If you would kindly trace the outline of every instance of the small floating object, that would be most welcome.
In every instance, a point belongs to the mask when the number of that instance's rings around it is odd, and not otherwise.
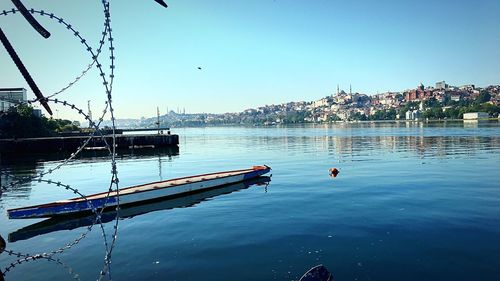
[[[93,207],[96,209],[113,208],[120,204],[120,206],[139,204],[162,198],[175,197],[179,197],[244,181],[257,178],[271,171],[269,166],[264,165],[262,166],[253,166],[252,168],[192,176],[144,184],[121,189],[117,192],[116,190],[89,195],[84,198],[80,197],[46,204],[25,207],[7,210],[9,219],[39,218],[66,215],[73,215],[78,213],[91,212]]]
[[[313,267],[302,276],[299,281],[333,281],[333,279],[332,275],[325,266],[321,265],[316,265],[318,266]]]
[[[329,170],[330,176],[334,177],[334,178],[339,174],[339,170],[336,168],[330,168]]]
[[[2,251],[4,251],[6,247],[6,243],[2,236],[0,234],[0,254],[4,252]],[[2,275],[0,271],[0,276]]]
[[[199,70],[203,69],[201,67],[197,67],[198,71]]]

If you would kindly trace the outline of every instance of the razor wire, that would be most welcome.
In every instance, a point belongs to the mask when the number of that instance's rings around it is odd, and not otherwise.
[[[105,20],[104,25],[104,29],[102,32],[102,37],[99,42],[99,45],[97,49],[96,54],[92,53],[92,62],[82,71],[80,75],[76,76],[73,80],[59,90],[46,97],[51,98],[64,92],[74,85],[90,71],[96,62],[101,52],[108,34],[108,26]],[[63,26],[70,31],[72,31],[74,36],[78,38],[81,44],[83,44],[88,52],[91,52],[92,47],[87,44],[86,41],[75,28],[61,17],[59,17],[53,13],[47,12],[43,10],[36,10],[32,8],[28,11],[32,14],[37,14],[41,16],[45,16],[55,21]],[[5,16],[15,14],[20,11],[14,8],[13,8],[10,10],[3,10],[0,14]],[[38,98],[31,101],[34,102],[38,101]],[[114,57],[112,60],[114,61]]]
[[[83,143],[66,159],[54,167],[35,175],[22,178],[14,177],[14,181],[5,186],[0,186],[0,193],[20,184],[35,181],[42,182],[69,190],[76,194],[85,201],[95,217],[91,225],[87,227],[85,231],[72,241],[61,247],[46,253],[33,254],[16,252],[11,250],[4,250],[8,255],[18,257],[18,259],[0,273],[4,276],[15,267],[24,263],[40,259],[45,259],[59,264],[66,268],[72,269],[53,256],[69,249],[84,239],[97,223],[99,226],[103,237],[105,252],[103,266],[99,274],[98,280],[102,280],[106,274],[111,281],[111,257],[118,235],[120,200],[119,180],[116,164],[116,128],[112,98],[112,91],[115,74],[115,49],[112,36],[110,6],[109,0],[102,0],[104,19],[104,29],[98,47],[95,52],[78,30],[61,17],[41,10],[30,9],[29,13],[47,17],[61,24],[77,38],[91,56],[92,61],[80,74],[60,90],[46,97],[45,101],[68,107],[76,112],[89,122],[89,126],[94,129]],[[86,196],[77,189],[63,183],[44,179],[43,178],[64,166],[76,158],[96,135],[104,142],[106,148],[110,154],[111,166],[111,178],[103,206],[97,209]],[[98,69],[106,94],[105,108],[97,123],[81,109],[75,105],[64,100],[53,99],[51,98],[66,91],[74,85],[92,69],[93,65]],[[100,217],[107,206],[106,205],[111,194],[116,197],[116,216],[111,241],[107,240],[107,235]],[[108,80],[99,59],[99,57],[107,40],[109,43],[110,59],[110,74]],[[112,125],[111,146],[107,141],[106,137],[100,127],[109,110]],[[20,11],[13,8],[9,11],[3,10],[0,15],[13,15]],[[15,105],[30,104],[40,101],[39,97],[20,104]],[[11,176],[7,174],[0,171],[2,175]]]
[[[21,258],[19,258],[15,261],[9,264],[5,269],[3,273],[0,273],[4,276],[9,272],[19,265],[29,262],[35,261],[38,260],[45,260],[56,263],[68,271],[68,274],[70,274],[72,278],[72,279],[80,281],[79,275],[74,272],[73,268],[69,266],[58,258],[54,258],[50,256],[48,256],[41,254],[43,255],[27,255]],[[22,256],[17,256],[20,257]]]

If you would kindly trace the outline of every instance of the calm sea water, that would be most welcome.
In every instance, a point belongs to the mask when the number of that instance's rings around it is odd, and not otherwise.
[[[271,181],[268,185],[234,186],[222,192],[144,207],[120,219],[117,244],[112,256],[112,276],[115,280],[297,280],[306,270],[318,264],[325,264],[337,280],[500,280],[500,123],[372,123],[260,128],[194,128],[173,130],[180,135],[180,150],[128,152],[120,157],[118,164],[121,187],[142,183],[195,174],[243,168],[258,164],[267,164],[273,168]],[[7,220],[5,209],[75,197],[60,187],[39,183],[30,183],[10,189],[0,196],[0,235],[6,239],[10,235],[16,241],[7,243],[7,249],[24,253],[44,253],[66,245],[85,233],[86,227],[77,223],[54,229],[54,225],[31,232],[21,230],[42,220]],[[62,264],[41,259],[17,265],[5,274],[5,280],[72,280],[76,273],[81,280],[95,280],[99,275],[105,253],[100,229],[96,227],[80,242],[57,256]],[[110,162],[99,156],[89,156],[73,162],[52,174],[49,178],[68,184],[87,194],[106,190],[110,175]],[[33,174],[56,166],[60,161],[57,155],[41,155],[34,157],[3,157],[1,169],[5,173],[21,176]],[[0,257],[2,271],[18,258],[2,253]],[[331,178],[327,170],[333,166],[341,170],[337,178]],[[112,230],[113,222],[104,224],[105,230]]]

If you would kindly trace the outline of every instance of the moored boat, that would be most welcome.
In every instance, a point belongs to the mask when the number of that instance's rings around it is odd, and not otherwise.
[[[40,218],[74,214],[84,212],[90,212],[94,209],[111,208],[121,205],[130,205],[143,203],[149,201],[170,197],[177,197],[199,192],[251,179],[256,178],[269,172],[271,168],[265,165],[263,166],[257,166],[247,169],[222,172],[185,177],[156,182],[124,188],[120,189],[118,193],[116,191],[99,193],[87,196],[84,198],[80,197],[46,204],[25,207],[7,210],[9,219]]]
[[[267,185],[272,179],[267,176],[261,176],[256,178],[207,190],[204,190],[196,193],[174,198],[164,198],[157,200],[136,204],[121,207],[119,211],[111,210],[102,213],[99,219],[99,223],[108,223],[114,221],[117,217],[120,219],[134,219],[139,216],[152,212],[161,211],[177,208],[181,208],[190,207],[200,203],[210,198],[243,190],[254,185]],[[89,214],[83,215],[79,213],[74,215],[60,216],[52,217],[21,228],[13,232],[8,235],[8,242],[11,243],[58,231],[75,229],[90,226],[98,222],[95,214]],[[2,243],[0,238],[0,252]]]

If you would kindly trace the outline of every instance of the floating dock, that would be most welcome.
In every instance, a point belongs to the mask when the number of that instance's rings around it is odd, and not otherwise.
[[[74,152],[86,142],[89,136],[65,136],[63,137],[26,138],[12,139],[0,139],[0,152],[17,152],[21,153],[40,152]],[[150,148],[156,148],[178,146],[179,142],[178,135],[170,134],[155,134],[133,135],[123,135],[119,134],[115,136],[116,140],[116,149],[123,149]],[[112,143],[112,135],[105,135],[104,137],[99,136],[95,136],[90,140],[85,149],[92,150],[107,149],[103,137],[111,145]]]

